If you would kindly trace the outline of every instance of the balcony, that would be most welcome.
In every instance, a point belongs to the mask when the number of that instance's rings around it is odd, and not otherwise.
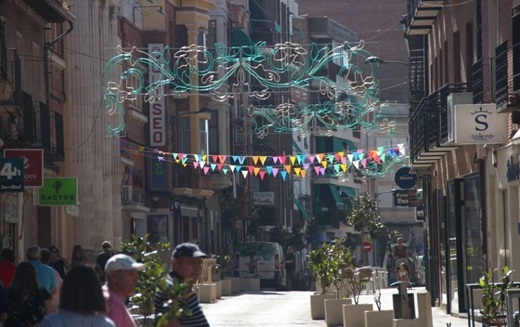
[[[150,212],[150,208],[146,207],[144,203],[145,196],[137,189],[130,185],[123,185],[121,189],[121,201],[122,207],[124,211],[135,212]]]
[[[6,50],[4,55],[2,53],[2,63],[0,81],[0,117],[20,117],[22,112],[22,85],[21,62],[16,50],[11,50],[10,54]]]
[[[459,147],[450,143],[451,120],[450,115],[452,114],[449,109],[448,97],[452,94],[465,92],[467,88],[465,83],[458,83],[456,84],[447,84],[435,92],[424,98],[420,101],[416,109],[412,114],[409,121],[410,145],[410,155],[413,167],[420,168],[428,167],[432,165],[446,153]]]
[[[473,103],[477,104],[479,103],[483,103],[484,100],[483,95],[484,79],[482,59],[477,60],[472,66],[472,84],[471,89],[473,93]]]
[[[516,94],[512,91],[514,90],[508,82],[510,76],[508,73],[509,69],[508,56],[508,45],[507,41],[495,48],[495,74],[496,106],[497,112],[502,113],[512,112],[520,109],[520,94]],[[513,67],[518,63],[513,62]],[[513,76],[513,87],[514,85],[514,74]]]
[[[435,21],[439,12],[441,9],[444,2],[443,0],[408,0],[407,7],[407,13],[404,19],[407,35],[419,35],[428,34],[432,25]]]
[[[53,0],[41,0],[37,1],[31,0],[23,0],[26,4],[30,6],[38,15],[46,21],[50,23],[62,23],[66,21],[72,22],[75,21],[75,17],[69,13],[69,11],[62,5],[61,1]]]

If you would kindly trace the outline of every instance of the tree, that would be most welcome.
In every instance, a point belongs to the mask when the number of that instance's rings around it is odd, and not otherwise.
[[[364,192],[358,197],[353,199],[353,208],[346,218],[347,225],[352,226],[356,231],[369,234],[372,239],[375,239],[381,236],[385,233],[385,227],[381,221],[381,219],[378,207],[379,199],[372,199],[368,193]]]

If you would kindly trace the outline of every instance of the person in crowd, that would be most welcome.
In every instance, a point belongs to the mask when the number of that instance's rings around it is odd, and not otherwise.
[[[71,267],[73,267],[77,265],[83,265],[87,264],[87,259],[84,250],[81,245],[75,245],[73,248],[71,262]]]
[[[34,267],[36,269],[38,282],[40,286],[44,288],[51,294],[52,298],[57,297],[57,283],[54,271],[52,268],[44,264],[40,261],[41,257],[41,250],[39,246],[33,245],[27,249],[26,254],[27,258]]]
[[[105,271],[104,271],[106,264],[110,258],[114,255],[114,253],[112,249],[111,243],[107,241],[103,241],[102,246],[103,252],[102,252],[97,255],[96,262],[96,270],[98,273],[100,277],[101,282],[105,282],[106,278],[105,277]]]
[[[63,281],[58,271],[56,271],[51,265],[50,267],[51,259],[52,255],[50,250],[46,248],[42,248],[41,251],[41,256],[40,261],[45,265],[49,266],[53,271],[56,281],[57,290],[55,295],[53,296],[52,301],[53,307],[55,311],[58,309],[60,298],[60,292]]]
[[[65,261],[60,255],[59,249],[55,246],[52,246],[52,245],[47,248],[49,249],[51,253],[51,257],[50,266],[56,270],[59,274],[62,280],[65,278],[65,274],[66,274],[65,270],[66,266],[67,266]]]
[[[107,308],[107,316],[112,319],[117,327],[135,327],[135,324],[129,313],[125,304],[125,299],[134,294],[138,279],[138,271],[145,270],[145,265],[141,263],[137,263],[132,257],[124,254],[117,254],[109,258],[104,268],[107,280],[107,284],[103,287]]]
[[[3,326],[3,321],[7,320],[7,316],[9,309],[6,289],[4,286],[2,282],[0,282],[0,326]]]
[[[77,265],[72,267],[65,278],[61,292],[61,300],[59,308],[59,312],[45,317],[41,323],[40,327],[66,327],[70,326],[79,327],[113,327],[117,326],[105,315],[106,311],[106,307],[100,283],[96,272],[90,267],[83,265]]]
[[[290,291],[295,289],[296,265],[296,258],[294,253],[294,249],[291,245],[287,249],[285,264],[287,280],[287,290]]]
[[[400,281],[409,282],[409,271],[408,267],[405,263],[401,263],[398,268],[397,274],[399,282]]]
[[[408,259],[409,257],[409,251],[407,247],[403,244],[403,240],[400,236],[397,240],[397,245],[393,247],[392,252],[392,253],[394,260],[404,258]]]
[[[28,327],[37,326],[46,315],[52,312],[51,294],[43,287],[38,282],[37,275],[35,267],[30,262],[21,262],[17,267],[14,279],[11,286],[7,291],[7,295],[9,306],[8,316],[4,324],[5,327]]]
[[[13,250],[9,248],[4,248],[1,253],[1,257],[2,261],[0,263],[0,280],[5,288],[6,289],[10,287],[15,274],[16,267],[14,263],[15,261],[15,255]]]
[[[201,251],[196,244],[189,243],[181,243],[175,247],[171,255],[172,270],[166,281],[169,286],[172,287],[174,279],[192,286],[199,278],[201,271],[202,258],[206,258],[209,256]],[[182,314],[179,318],[181,327],[186,327],[190,326],[203,327],[209,326],[208,322],[203,312],[196,294],[190,286],[184,295],[187,305],[191,311],[191,315]],[[155,312],[157,316],[161,316],[166,313],[171,309],[168,303],[169,299],[168,293],[158,292],[155,297]],[[170,322],[170,325],[173,326],[174,322]]]

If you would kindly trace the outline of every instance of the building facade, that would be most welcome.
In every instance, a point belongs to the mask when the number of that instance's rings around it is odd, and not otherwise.
[[[451,1],[424,1],[408,1],[408,14],[404,21],[408,38],[415,41],[409,43],[411,52],[422,53],[426,78],[424,82],[430,94],[423,98],[411,114],[409,126],[412,167],[422,176],[426,199],[426,215],[428,224],[427,261],[429,276],[428,286],[433,300],[445,307],[448,312],[466,312],[469,305],[464,285],[478,281],[482,271],[507,265],[517,270],[516,232],[518,223],[518,193],[515,182],[518,176],[515,172],[515,133],[518,129],[515,111],[518,111],[518,71],[520,67],[518,17],[518,1],[478,1],[457,4]]]

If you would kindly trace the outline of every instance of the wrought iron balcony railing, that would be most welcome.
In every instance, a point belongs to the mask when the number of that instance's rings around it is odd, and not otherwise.
[[[5,60],[5,67],[2,67],[2,73],[0,79],[0,115],[1,117],[3,112],[7,112],[9,115],[20,116],[22,109],[22,82],[21,61],[16,50],[10,50],[8,53],[6,50],[6,57],[2,56],[2,60]]]
[[[478,59],[472,66],[472,72],[471,89],[473,93],[473,103],[477,104],[479,103],[483,103],[484,99],[483,96],[483,83],[484,79],[482,59]]]
[[[417,161],[421,156],[430,151],[441,151],[438,149],[448,141],[449,128],[448,121],[448,96],[453,93],[461,93],[466,92],[468,86],[464,83],[456,83],[445,85],[420,101],[417,107],[412,114],[409,121],[410,145],[410,153],[412,163]]]
[[[436,19],[438,13],[441,9],[444,2],[443,0],[408,0],[407,5],[407,14],[404,18],[404,21],[408,35],[416,35],[427,34],[431,28],[431,26]]]
[[[508,58],[507,54],[508,50],[507,40],[495,48],[495,80],[496,98],[495,102],[498,108],[502,109],[507,108],[508,98]]]

